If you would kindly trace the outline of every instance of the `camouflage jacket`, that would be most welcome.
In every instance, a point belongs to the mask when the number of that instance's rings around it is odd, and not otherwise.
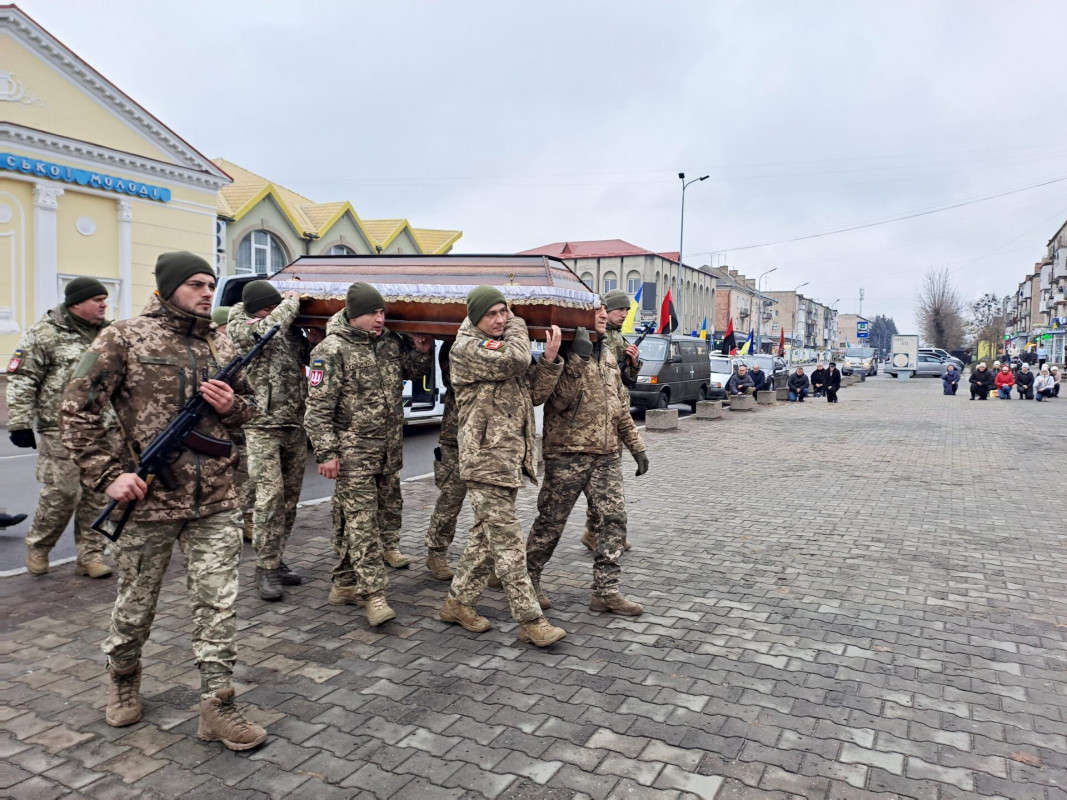
[[[632,453],[643,451],[645,447],[629,411],[629,397],[622,383],[615,353],[607,346],[599,346],[588,359],[572,353],[567,356],[562,374],[553,392],[545,404],[543,450],[545,454],[575,452],[605,454],[617,452],[621,440]]]
[[[606,332],[603,341],[606,348],[610,349],[614,356],[617,364],[623,360],[628,343],[621,332],[621,328],[608,323]],[[626,364],[624,371],[625,376],[631,381],[635,381],[640,371],[642,363],[639,359],[637,365]]]
[[[8,368],[7,402],[8,406],[8,430],[36,429],[40,431],[56,431],[62,395],[76,364],[95,338],[88,324],[76,324],[67,308],[62,304],[47,312],[40,321],[27,330],[19,342]]]
[[[402,466],[403,380],[412,380],[428,373],[432,364],[433,352],[422,353],[415,349],[409,336],[385,330],[377,337],[351,327],[346,311],[342,310],[328,320],[325,339],[311,352],[307,406],[304,423],[320,464],[339,457],[342,472],[366,472],[380,474],[399,472]]]
[[[452,342],[445,342],[442,346],[442,356],[440,360],[441,379],[447,390],[443,400],[444,406],[439,435],[439,444],[455,448],[458,447],[458,433],[459,421],[458,410],[454,391],[451,380],[450,350],[452,346]]]
[[[563,361],[557,357],[554,363],[542,358],[536,364],[531,362],[531,348],[525,321],[514,316],[508,321],[502,339],[487,338],[469,319],[464,319],[450,354],[452,383],[455,391],[459,414],[459,444],[461,477],[465,480],[511,488],[521,488],[524,474],[536,483],[535,433],[536,427],[533,406],[544,403],[555,387],[562,371]]]
[[[246,370],[246,376],[254,391],[256,400],[256,411],[246,427],[266,428],[303,425],[307,387],[304,370],[308,362],[310,348],[304,335],[292,325],[299,312],[299,300],[291,297],[285,299],[266,317],[261,319],[248,315],[242,302],[235,305],[229,315],[227,332],[241,354],[251,350],[262,335],[275,325],[281,326],[279,331]]]
[[[237,354],[231,340],[217,331],[209,319],[193,316],[153,296],[139,316],[115,323],[100,334],[78,364],[63,397],[61,415],[62,440],[81,469],[84,481],[100,492],[123,473],[135,470],[130,451],[142,452],[166,426],[202,383]],[[132,519],[151,522],[195,519],[237,507],[233,478],[237,455],[236,446],[229,457],[211,457],[186,449],[171,466],[179,485],[171,491],[159,480],[153,481],[146,499],[137,503]],[[220,439],[228,439],[229,429],[238,427],[250,417],[254,407],[251,389],[242,375],[234,382],[235,400],[231,410],[221,417],[209,411],[198,427],[201,432]],[[110,402],[117,414],[126,439],[110,442],[104,435],[101,410]],[[209,336],[218,352],[218,361],[210,350]]]

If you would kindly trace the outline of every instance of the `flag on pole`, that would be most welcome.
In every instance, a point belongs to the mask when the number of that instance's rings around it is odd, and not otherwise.
[[[663,301],[661,308],[659,333],[672,333],[677,329],[679,323],[673,302],[670,289],[668,289]]]
[[[737,350],[733,326],[732,318],[730,318],[727,329],[722,342],[721,353],[725,355],[735,355]]]
[[[704,317],[701,330],[699,335],[701,339],[706,341],[708,336],[707,323],[707,319],[708,318]]]
[[[785,347],[784,328],[781,329],[778,351],[778,357],[784,357],[785,353]]]
[[[630,307],[621,328],[621,333],[634,333],[637,314],[640,308],[640,302],[643,290],[643,283],[637,291],[630,303]]]
[[[747,355],[751,352],[754,342],[754,332],[751,328],[747,339],[743,345],[740,350],[740,355]]]

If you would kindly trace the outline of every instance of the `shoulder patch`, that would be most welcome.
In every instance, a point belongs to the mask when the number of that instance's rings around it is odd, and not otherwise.
[[[492,339],[482,339],[479,346],[489,350],[499,350],[505,348],[506,342],[502,340]]]
[[[311,386],[318,386],[323,382],[325,375],[325,365],[323,359],[314,359],[311,364],[308,371],[308,379]]]
[[[8,373],[15,373],[21,365],[23,356],[23,351],[20,349],[16,349],[13,353],[7,369]]]
[[[86,377],[99,357],[99,353],[89,350],[84,353],[76,366],[72,376],[73,380]]]

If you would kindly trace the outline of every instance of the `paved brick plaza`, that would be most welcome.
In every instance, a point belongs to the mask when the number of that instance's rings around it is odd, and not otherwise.
[[[0,796],[124,798],[397,797],[804,797],[1067,798],[1067,577],[1060,511],[1067,483],[1055,442],[1067,432],[1067,399],[1044,404],[944,398],[938,382],[873,380],[843,391],[838,407],[812,401],[707,421],[683,420],[677,434],[646,434],[653,469],[628,485],[632,550],[624,559],[624,590],[647,605],[645,616],[625,620],[587,611],[591,558],[578,542],[583,515],[576,512],[543,582],[555,605],[549,614],[570,636],[546,652],[518,644],[500,592],[488,591],[481,608],[495,624],[489,633],[473,635],[434,619],[447,587],[430,579],[419,559],[414,569],[391,572],[390,599],[400,619],[371,634],[360,609],[326,604],[331,563],[328,505],[302,510],[287,560],[312,574],[309,585],[288,589],[286,602],[267,605],[248,588],[240,601],[238,681],[271,737],[259,751],[240,755],[195,740],[198,675],[192,663],[184,582],[177,572],[165,588],[145,662],[145,718],[130,729],[111,729],[103,722],[106,686],[100,649],[115,583],[74,579],[71,564],[40,580],[22,576],[0,581],[0,599],[13,620],[0,643]],[[431,481],[406,484],[405,551],[422,556],[422,534],[435,494]],[[519,513],[529,525],[536,492],[525,491]],[[250,588],[253,563],[246,555],[241,574]]]

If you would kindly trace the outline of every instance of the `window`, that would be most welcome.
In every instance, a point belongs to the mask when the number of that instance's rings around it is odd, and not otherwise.
[[[282,246],[276,237],[264,230],[258,230],[250,233],[241,242],[238,249],[235,274],[244,274],[269,275],[283,268],[288,262],[288,258]]]
[[[354,255],[355,251],[347,246],[338,244],[330,247],[326,254],[329,255]]]
[[[103,284],[108,291],[108,302],[107,318],[116,319],[120,311],[122,299],[121,293],[122,285],[121,281],[115,279],[90,276]],[[80,276],[61,273],[58,275],[59,293],[61,297],[65,292],[66,287],[69,282]]]
[[[595,280],[593,275],[589,272],[585,272],[580,275],[582,281],[586,286],[591,288],[595,286]]]
[[[642,278],[639,272],[630,272],[627,278],[627,284],[626,289],[628,294],[632,296],[635,295],[642,285]]]
[[[618,289],[618,279],[616,273],[609,271],[604,274],[603,285],[603,292],[606,293]]]

